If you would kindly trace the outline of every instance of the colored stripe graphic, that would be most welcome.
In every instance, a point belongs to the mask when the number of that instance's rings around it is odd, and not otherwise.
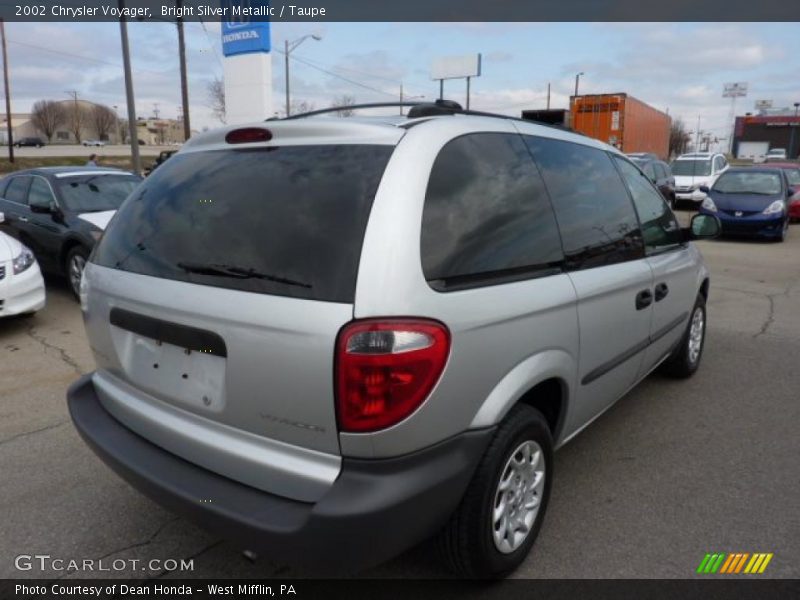
[[[732,563],[734,558],[734,554],[729,554],[720,571],[720,573],[725,573],[729,572],[729,567],[730,567]]]
[[[735,569],[734,573],[739,573],[742,569],[743,565],[744,567],[745,562],[749,556],[749,553],[744,553],[740,555],[741,557]]]
[[[775,554],[772,553],[706,553],[696,570],[697,574],[737,574],[741,573],[746,574],[762,574]]]
[[[698,574],[703,573],[705,572],[705,568],[709,561],[712,555],[707,553],[701,562],[696,571]]]
[[[726,556],[726,554],[724,553],[720,553],[717,559],[711,568],[710,573],[716,573]]]
[[[771,560],[774,555],[773,553],[768,553],[765,558],[760,567],[758,571],[759,574],[763,573],[766,568],[767,565]]]

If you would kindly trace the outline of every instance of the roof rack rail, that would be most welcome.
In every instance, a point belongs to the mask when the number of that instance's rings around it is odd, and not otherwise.
[[[347,110],[353,110],[371,108],[406,107],[415,107],[424,103],[417,101],[405,101],[403,102],[389,102],[367,103],[335,107],[330,107],[292,115],[281,118],[274,117],[266,120],[292,120]]]
[[[367,103],[351,105],[344,107],[330,107],[280,118],[272,118],[266,120],[291,120],[298,119],[347,110],[353,110],[369,108],[404,107],[413,107],[409,111],[407,117],[412,119],[422,117],[457,114],[462,115],[490,117],[527,123],[574,133],[585,137],[585,135],[568,127],[534,121],[513,116],[461,108],[460,104],[454,101],[438,99],[434,103],[416,101]]]

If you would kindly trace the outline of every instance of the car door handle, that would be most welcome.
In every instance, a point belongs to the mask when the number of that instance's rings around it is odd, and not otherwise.
[[[29,219],[28,218],[23,216],[19,216],[18,219],[19,221],[24,222],[29,222]]]
[[[655,286],[655,301],[658,302],[664,299],[668,295],[669,291],[668,285],[665,283],[660,283]]]
[[[653,295],[650,289],[646,289],[639,292],[636,296],[636,309],[641,310],[651,305],[653,300]]]

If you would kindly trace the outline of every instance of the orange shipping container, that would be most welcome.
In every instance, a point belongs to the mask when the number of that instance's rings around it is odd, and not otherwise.
[[[668,115],[624,93],[613,94],[571,96],[570,103],[571,125],[575,131],[617,147],[624,153],[645,152],[654,153],[664,160],[668,159],[670,119]]]

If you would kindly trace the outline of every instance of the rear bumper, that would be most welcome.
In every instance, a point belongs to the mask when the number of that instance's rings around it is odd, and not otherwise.
[[[470,431],[413,454],[393,459],[363,460],[344,458],[340,475],[328,492],[316,503],[299,502],[258,490],[204,469],[173,455],[134,433],[114,419],[99,402],[90,376],[84,376],[70,387],[67,397],[72,420],[83,439],[103,461],[134,487],[168,509],[243,548],[266,554],[276,561],[325,569],[359,569],[383,562],[422,541],[440,529],[458,504],[493,433],[493,429]]]

